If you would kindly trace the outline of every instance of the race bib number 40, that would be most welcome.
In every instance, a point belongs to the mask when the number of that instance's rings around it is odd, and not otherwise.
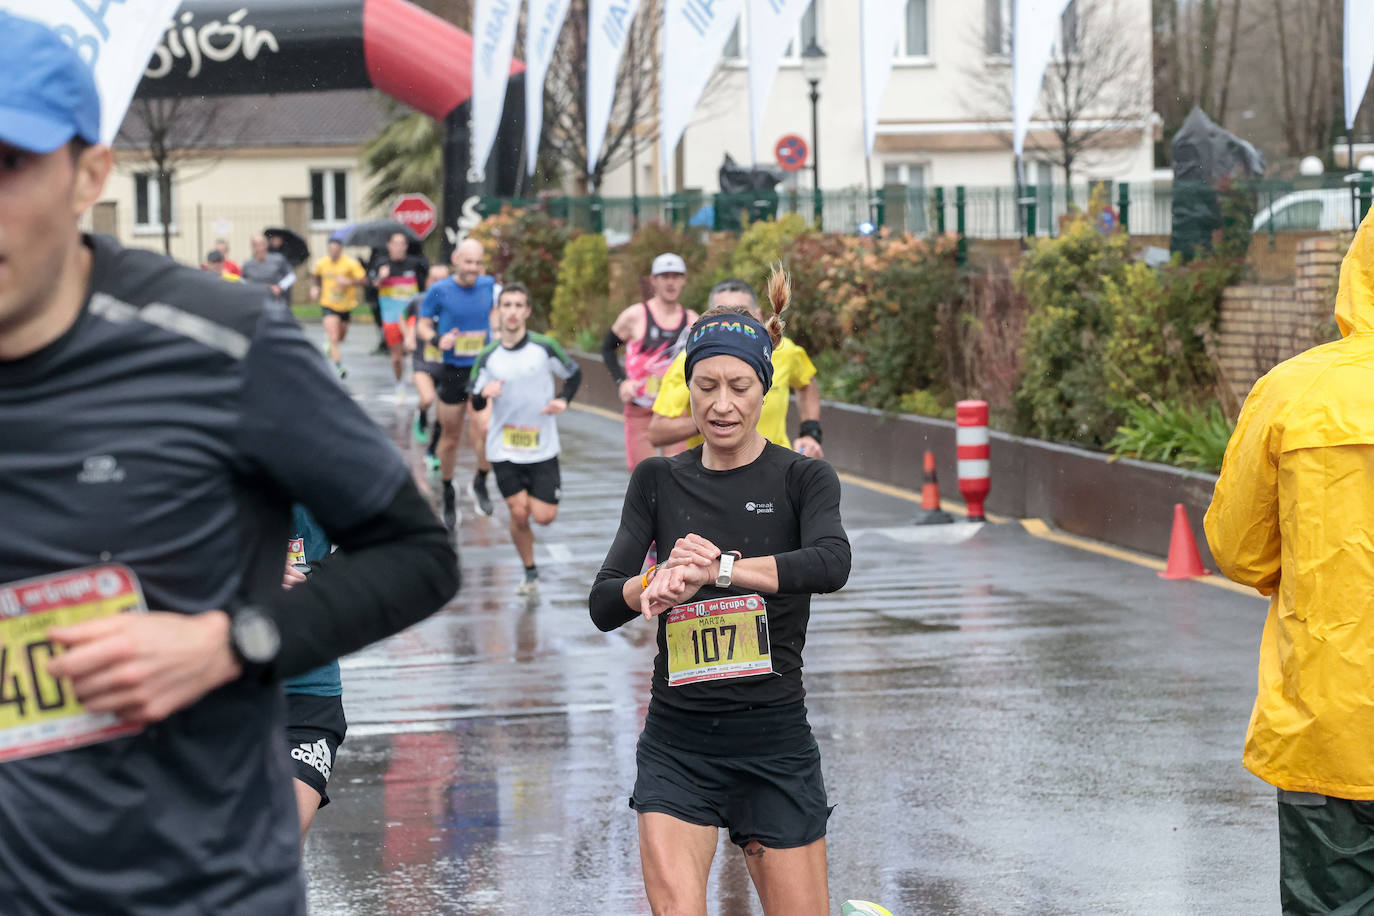
[[[486,333],[480,332],[458,333],[451,351],[457,356],[469,356],[473,357],[478,356],[486,343]]]
[[[0,762],[34,756],[103,741],[139,732],[140,726],[120,722],[114,715],[89,713],[75,697],[70,684],[51,677],[46,670],[47,663],[59,649],[45,636],[50,627],[70,625],[119,613],[147,610],[138,581],[132,571],[120,565],[105,565],[0,585]]]
[[[540,439],[540,428],[534,427],[504,426],[502,430],[502,443],[508,450],[525,451],[533,451],[539,449]]]
[[[756,595],[734,596],[677,606],[667,613],[666,636],[668,655],[668,685],[672,686],[772,673],[766,606],[763,597]]]

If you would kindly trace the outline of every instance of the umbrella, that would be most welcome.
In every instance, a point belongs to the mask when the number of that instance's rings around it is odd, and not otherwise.
[[[269,241],[270,247],[282,255],[293,268],[309,260],[310,254],[307,243],[300,235],[290,229],[277,227],[265,229],[263,234]]]
[[[406,236],[412,248],[418,248],[420,240],[414,231],[400,222],[392,219],[379,219],[349,225],[331,234],[330,240],[339,240],[344,246],[353,247],[384,248],[389,238],[398,231]]]

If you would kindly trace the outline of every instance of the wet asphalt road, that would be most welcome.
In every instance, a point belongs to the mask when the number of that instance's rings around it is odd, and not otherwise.
[[[846,898],[874,899],[895,913],[1257,914],[1278,912],[1274,791],[1241,769],[1238,757],[1254,691],[1256,653],[1265,609],[1263,601],[1202,584],[1162,582],[1152,570],[1034,538],[1014,524],[913,530],[911,503],[847,484],[842,513],[854,547],[853,574],[845,591],[815,600],[806,654],[808,704],[834,809],[828,835],[833,913]],[[633,814],[626,804],[654,652],[651,627],[637,622],[603,635],[589,621],[585,596],[616,526],[626,479],[619,424],[575,410],[562,423],[564,492],[559,519],[535,537],[544,588],[536,601],[514,596],[521,568],[508,537],[503,506],[492,518],[465,517],[460,537],[464,587],[456,601],[429,621],[343,662],[349,729],[331,781],[333,804],[319,813],[306,850],[313,914],[645,914]],[[384,358],[363,353],[374,329],[357,327],[346,358],[354,395],[395,439],[423,481],[418,449],[408,441],[413,398],[397,407]],[[719,848],[711,886],[712,914],[760,913],[741,858],[727,840]],[[473,458],[465,447],[456,480],[469,479]]]

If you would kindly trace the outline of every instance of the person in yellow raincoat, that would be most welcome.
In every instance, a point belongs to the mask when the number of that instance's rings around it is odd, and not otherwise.
[[[1312,349],[1277,366],[1257,382],[1247,398],[1229,445],[1205,524],[1209,546],[1221,570],[1232,579],[1272,596],[1260,646],[1257,696],[1245,742],[1244,766],[1278,789],[1281,897],[1284,913],[1374,914],[1374,223],[1366,217],[1342,264],[1335,313],[1343,339]]]

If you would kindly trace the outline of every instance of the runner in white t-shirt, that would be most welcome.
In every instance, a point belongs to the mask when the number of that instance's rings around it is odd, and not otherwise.
[[[499,490],[509,507],[511,535],[526,571],[518,592],[532,595],[537,589],[538,574],[534,560],[532,521],[546,526],[555,519],[562,488],[557,455],[560,449],[556,416],[565,411],[580,382],[580,369],[551,337],[527,331],[526,324],[531,312],[528,289],[516,282],[499,292],[496,310],[500,337],[482,349],[472,370],[471,398],[474,409],[480,410],[489,402],[493,408],[485,446]],[[555,396],[553,376],[564,380],[561,392]]]

